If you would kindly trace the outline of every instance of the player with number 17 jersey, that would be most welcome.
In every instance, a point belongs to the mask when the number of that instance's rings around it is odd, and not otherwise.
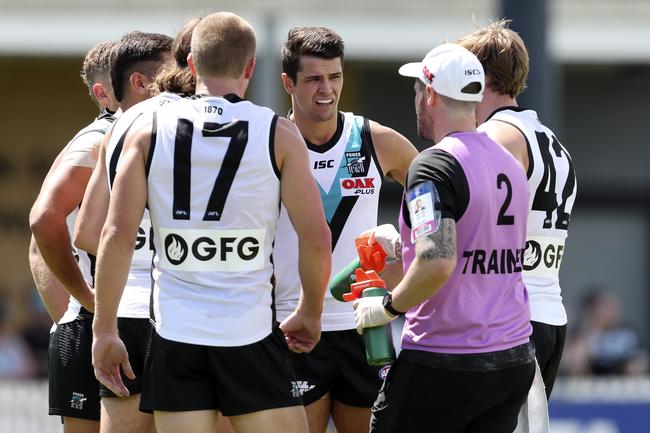
[[[205,96],[187,99],[162,107],[154,116],[154,135],[149,156],[148,177],[149,211],[154,232],[153,311],[157,333],[164,339],[196,345],[229,347],[246,345],[262,340],[272,332],[272,267],[270,258],[280,207],[279,171],[274,158],[274,140],[277,117],[270,109],[258,106],[233,94],[222,97]]]

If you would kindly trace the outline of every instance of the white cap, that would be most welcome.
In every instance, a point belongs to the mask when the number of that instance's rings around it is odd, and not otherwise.
[[[446,43],[436,47],[427,54],[421,62],[409,63],[400,67],[398,73],[403,76],[419,78],[423,83],[431,85],[436,92],[456,100],[481,102],[485,83],[483,66],[475,55],[460,45],[451,43]],[[477,83],[481,86],[468,86],[473,83]]]

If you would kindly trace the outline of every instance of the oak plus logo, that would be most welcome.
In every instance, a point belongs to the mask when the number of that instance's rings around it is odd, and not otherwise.
[[[375,178],[367,177],[357,177],[353,178],[346,178],[340,179],[341,195],[344,196],[353,196],[370,195],[375,193]]]
[[[194,272],[209,271],[234,272],[259,270],[264,268],[265,262],[264,246],[265,234],[264,229],[231,229],[207,230],[159,228],[160,237],[163,241],[164,255],[160,263],[162,268],[173,270]]]

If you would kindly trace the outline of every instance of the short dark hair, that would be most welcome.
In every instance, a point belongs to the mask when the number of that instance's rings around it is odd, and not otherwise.
[[[306,55],[329,59],[340,58],[343,65],[344,57],[344,43],[341,37],[331,29],[323,27],[295,27],[289,31],[287,39],[283,45],[281,54],[282,58],[282,70],[291,80],[295,82],[300,68],[300,55]]]
[[[134,31],[123,36],[117,43],[113,56],[111,70],[111,82],[117,102],[122,102],[124,96],[125,84],[129,76],[136,71],[146,74],[153,78],[159,66],[157,63],[163,60],[163,54],[170,52],[173,40],[172,38],[166,35],[155,33],[147,33],[138,31]]]

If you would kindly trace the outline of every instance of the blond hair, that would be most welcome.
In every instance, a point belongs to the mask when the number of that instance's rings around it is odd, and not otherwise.
[[[212,76],[234,78],[239,78],[243,73],[247,64],[255,54],[256,42],[254,30],[246,20],[234,14],[227,12],[220,12],[204,17],[196,26],[192,36],[191,49],[195,66],[198,74],[204,76]]]
[[[527,50],[523,41],[517,33],[508,28],[510,21],[505,19],[500,19],[459,39],[457,43],[464,47],[476,55],[485,70],[487,87],[500,94],[506,94],[513,98],[520,94],[525,88],[529,69],[529,58]]]

